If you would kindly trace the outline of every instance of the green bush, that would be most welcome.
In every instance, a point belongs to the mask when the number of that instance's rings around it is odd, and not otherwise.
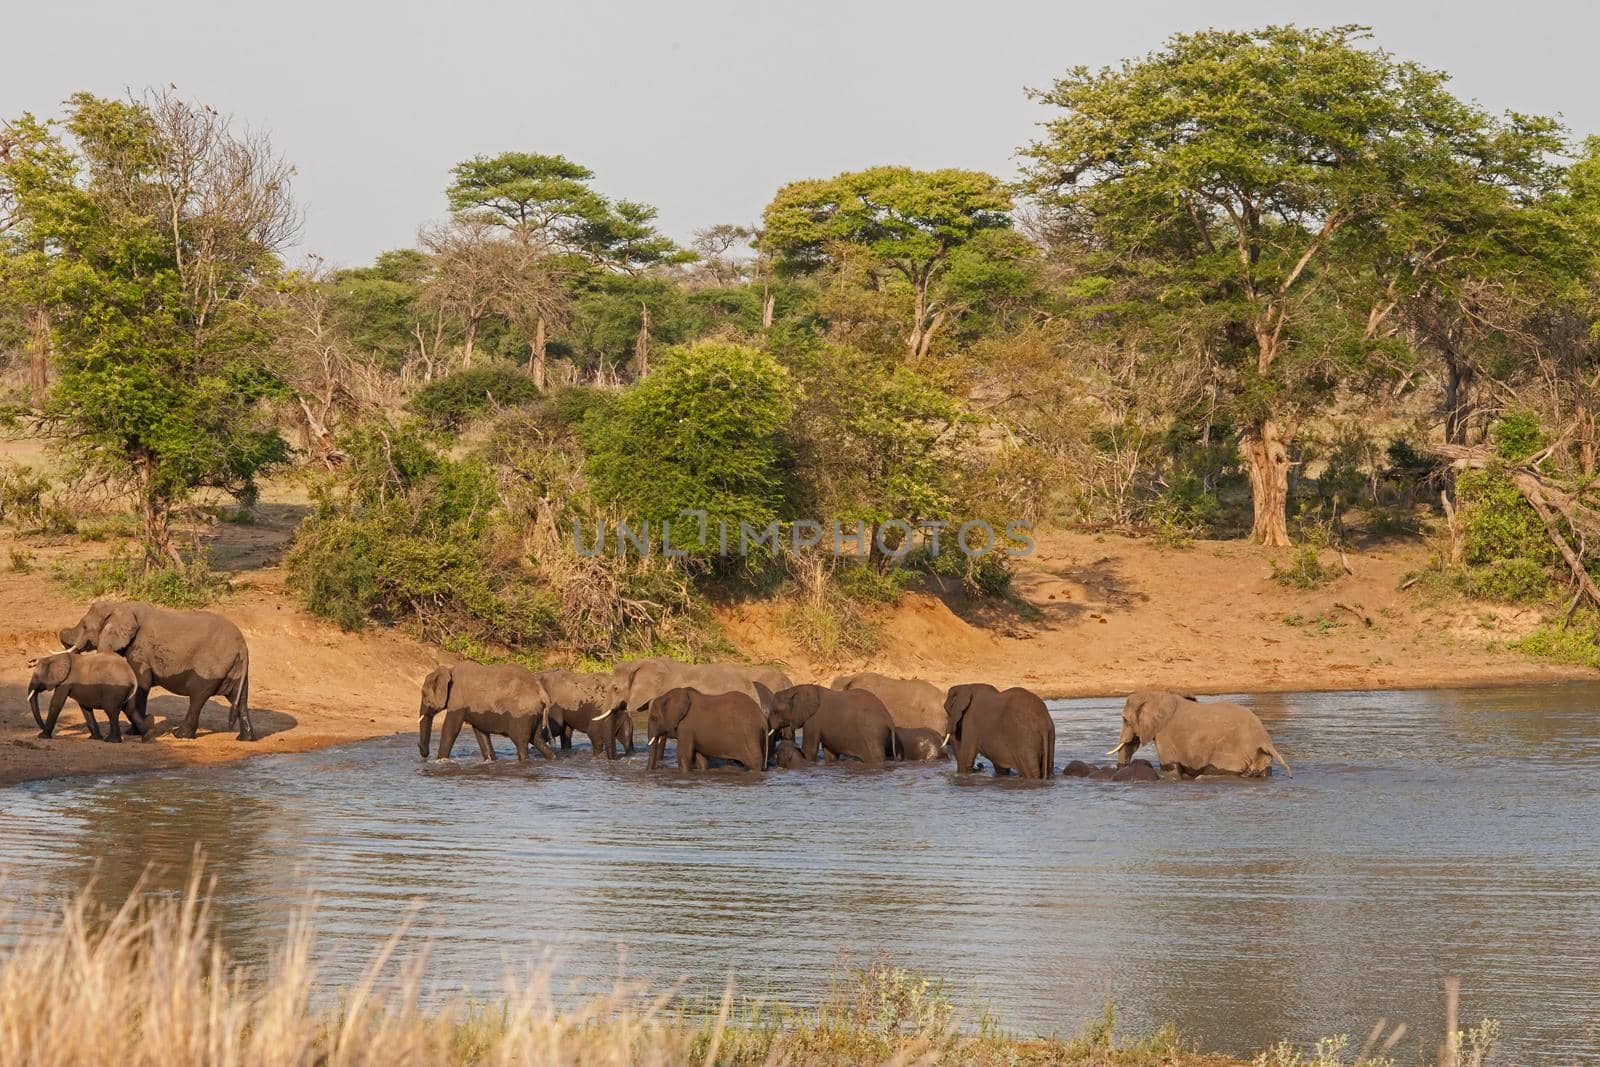
[[[1009,590],[1013,575],[1001,545],[981,556],[970,556],[958,548],[954,531],[947,531],[945,536],[940,539],[939,552],[935,554],[929,551],[927,546],[920,546],[905,557],[904,566],[912,570],[960,582],[967,594],[985,597],[1003,597]]]
[[[57,564],[55,577],[76,595],[89,599],[112,597],[147,601],[173,607],[202,607],[228,588],[227,581],[211,571],[208,562],[203,555],[197,555],[180,567],[174,565],[148,566],[142,555],[130,550],[128,546],[119,546],[106,559],[86,565],[74,571]]]
[[[1543,523],[1503,468],[1491,467],[1480,470],[1463,471],[1456,480],[1460,506],[1460,540],[1463,584],[1471,595],[1515,602],[1537,601],[1549,595],[1551,587],[1550,574],[1557,555]]]
[[[1570,624],[1564,628],[1554,625],[1541,626],[1511,646],[1518,651],[1549,660],[1600,669],[1600,613],[1585,611],[1575,616]]]
[[[476,417],[490,410],[492,406],[513,407],[528,403],[539,397],[540,393],[532,378],[518,369],[500,363],[462,370],[427,383],[407,403],[406,408],[432,426],[447,430],[457,430]]]
[[[1335,579],[1339,573],[1338,568],[1321,564],[1320,551],[1315,545],[1305,545],[1296,551],[1286,565],[1281,566],[1275,561],[1272,566],[1272,579],[1286,588],[1306,590],[1314,589]]]
[[[683,510],[704,510],[712,532],[722,520],[735,538],[742,521],[758,531],[779,518],[784,506],[785,472],[790,453],[786,436],[795,389],[786,370],[765,352],[733,343],[705,342],[671,351],[651,374],[604,407],[589,412],[580,434],[587,452],[585,467],[595,497],[630,520],[655,523],[677,519]],[[705,556],[718,550],[714,532],[700,551]],[[693,540],[676,545],[696,551]]]
[[[1523,409],[1515,409],[1505,413],[1491,426],[1490,435],[1494,442],[1497,454],[1508,463],[1520,462],[1536,454],[1548,444],[1548,437],[1543,431],[1536,413]]]

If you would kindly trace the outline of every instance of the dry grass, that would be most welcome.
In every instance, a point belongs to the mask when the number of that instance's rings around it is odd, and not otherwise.
[[[331,995],[316,982],[310,915],[297,915],[272,964],[254,972],[234,965],[214,934],[202,881],[197,877],[182,900],[134,896],[116,913],[97,912],[82,896],[55,920],[28,932],[0,962],[0,1063],[42,1067],[174,1067],[435,1067],[552,1065],[791,1064],[876,1063],[1222,1065],[1238,1061],[1186,1052],[1169,1031],[1133,1046],[1115,1044],[1109,1022],[1073,1039],[1015,1040],[985,1025],[962,1031],[938,985],[882,964],[843,976],[821,1008],[804,1012],[728,996],[709,1004],[624,986],[576,1005],[559,1002],[542,966],[507,978],[503,998],[490,1002],[425,996],[425,960],[400,966],[393,958],[404,929],[375,957],[359,984]]]

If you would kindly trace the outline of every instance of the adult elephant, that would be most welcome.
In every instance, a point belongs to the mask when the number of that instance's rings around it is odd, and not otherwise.
[[[595,755],[603,753],[607,759],[616,759],[618,745],[629,755],[634,749],[632,719],[624,707],[626,694],[614,674],[596,674],[550,669],[537,674],[549,697],[548,728],[553,738],[559,736],[562,749],[571,749],[571,733],[575,730],[588,735]]]
[[[1014,770],[1024,778],[1050,778],[1054,773],[1055,727],[1043,701],[1029,690],[1018,687],[1001,691],[990,685],[981,683],[954,686],[948,692],[945,703],[947,736],[954,741],[958,774],[971,773],[978,754],[990,759],[996,775],[1004,775]]]
[[[1129,763],[1142,744],[1154,743],[1161,768],[1189,777],[1209,772],[1251,777],[1267,776],[1275,760],[1292,776],[1288,763],[1275,747],[1256,714],[1238,704],[1224,701],[1206,702],[1182,699],[1174,701],[1144,700],[1135,703],[1130,696],[1117,746],[1108,754],[1116,756],[1119,768]]]
[[[709,695],[732,692],[744,694],[760,702],[762,687],[771,692],[788,687],[788,679],[772,668],[730,664],[688,664],[662,656],[622,663],[613,673],[626,692],[626,709],[631,712],[641,711],[657,696],[676,688],[692,688]],[[775,680],[784,683],[775,689],[772,684]]]
[[[449,758],[463,723],[472,726],[483,760],[495,760],[490,735],[505,735],[513,741],[519,762],[527,760],[530,743],[547,759],[555,759],[555,753],[540,734],[547,723],[549,696],[535,672],[516,664],[482,664],[464,662],[435,669],[423,682],[419,712],[419,753],[426,760],[434,717],[444,711],[445,720],[440,733],[437,759]]]
[[[800,685],[776,692],[767,725],[776,736],[792,737],[795,730],[803,731],[802,751],[807,760],[814,762],[820,749],[827,761],[849,756],[874,765],[896,758],[899,752],[893,721],[881,701],[871,693],[861,690],[839,691],[817,685]]]
[[[173,610],[143,602],[94,601],[76,625],[59,633],[60,643],[71,652],[97,651],[121,654],[133,670],[138,687],[133,701],[137,719],[150,729],[147,707],[150,689],[157,686],[190,698],[189,708],[183,723],[172,733],[178,738],[194,738],[202,707],[211,697],[220,696],[230,703],[229,727],[238,726],[238,740],[257,740],[248,702],[250,666],[249,652],[242,631],[228,619],[214,612]]]
[[[681,770],[704,769],[712,758],[737,761],[750,771],[764,771],[768,760],[768,733],[766,716],[753,698],[743,693],[707,694],[694,689],[678,687],[657,696],[648,703],[647,740],[649,748],[648,769],[655,769],[663,758],[666,740],[676,740],[677,764]]]
[[[831,688],[842,691],[866,691],[877,697],[886,708],[898,729],[926,729],[943,736],[946,731],[945,691],[930,683],[919,679],[897,678],[873,672],[863,672],[839,676],[831,682]]]

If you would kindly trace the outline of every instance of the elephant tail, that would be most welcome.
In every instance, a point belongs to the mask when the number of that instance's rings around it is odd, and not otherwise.
[[[1275,747],[1269,743],[1264,745],[1262,750],[1273,760],[1282,765],[1287,776],[1292,778],[1292,771],[1288,763]],[[1270,768],[1270,761],[1268,765]]]

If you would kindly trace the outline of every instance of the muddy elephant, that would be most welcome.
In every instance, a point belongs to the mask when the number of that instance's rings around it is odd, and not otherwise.
[[[658,695],[649,702],[647,719],[648,769],[655,769],[664,755],[666,740],[676,740],[677,761],[680,770],[704,769],[712,758],[736,761],[749,771],[764,771],[768,761],[768,733],[766,716],[753,698],[743,693],[731,692],[708,694],[685,687],[677,687]]]
[[[991,760],[996,775],[1004,775],[1013,770],[1025,778],[1050,778],[1054,775],[1055,726],[1043,702],[1036,694],[1019,687],[1001,691],[989,684],[956,685],[950,689],[945,702],[947,734],[955,744],[957,773],[971,773],[979,754]]]
[[[120,715],[126,713],[130,723],[146,742],[150,738],[149,728],[136,709],[137,680],[131,667],[125,659],[112,653],[81,653],[64,652],[40,658],[34,665],[27,691],[29,707],[44,739],[52,736],[60,713],[69,697],[78,704],[91,737],[102,740],[102,734],[93,714],[94,709],[104,711],[109,721],[109,742],[121,742]],[[41,718],[38,695],[45,690],[53,691],[47,718]]]
[[[739,692],[761,701],[761,688],[774,692],[789,686],[788,678],[771,668],[731,664],[689,664],[663,657],[654,657],[620,664],[613,673],[626,693],[626,711],[637,712],[643,710],[653,698],[674,688],[692,688],[707,694]]]
[[[880,700],[865,690],[840,691],[812,684],[790,687],[775,694],[772,708],[768,716],[768,727],[777,735],[792,737],[795,730],[803,730],[802,751],[807,759],[814,762],[820,749],[826,761],[849,757],[874,764],[897,758],[899,750],[892,719]]]
[[[1118,782],[1142,782],[1159,780],[1161,776],[1154,766],[1148,760],[1134,760],[1126,765],[1118,767],[1111,776],[1111,780]]]
[[[133,669],[139,689],[135,697],[137,722],[148,722],[147,704],[150,690],[157,686],[188,697],[191,705],[183,722],[172,734],[180,738],[194,738],[203,705],[214,696],[221,696],[230,703],[229,727],[238,726],[238,740],[255,741],[256,735],[249,709],[250,654],[242,633],[233,622],[214,612],[173,610],[142,602],[94,601],[76,626],[59,632],[60,643],[70,651],[96,651],[121,654]]]
[[[776,742],[772,748],[771,763],[778,768],[787,769],[798,769],[810,766],[815,762],[807,760],[799,747],[791,740],[783,739]]]
[[[1146,699],[1136,703],[1130,696],[1117,746],[1111,752],[1120,767],[1127,765],[1141,745],[1154,743],[1161,768],[1189,778],[1203,773],[1222,773],[1256,778],[1270,774],[1272,762],[1276,761],[1292,776],[1289,765],[1275,747],[1258,717],[1246,707],[1230,702],[1201,702],[1184,699],[1168,701]]]
[[[616,759],[618,747],[630,755],[634,749],[633,719],[624,708],[626,693],[614,674],[594,674],[551,669],[537,675],[549,698],[548,729],[553,739],[558,737],[563,750],[571,748],[571,737],[574,730],[585,733],[589,738],[595,755],[604,754],[607,759]]]
[[[533,671],[516,664],[482,664],[466,662],[434,669],[423,682],[418,720],[420,755],[426,760],[435,715],[445,712],[436,758],[449,758],[463,723],[472,727],[483,760],[495,760],[491,735],[507,736],[513,741],[518,762],[527,760],[530,743],[547,759],[555,759],[555,753],[541,735],[547,722],[549,695]]]
[[[901,759],[907,761],[933,761],[946,760],[948,756],[942,732],[921,728],[896,728],[895,733]]]
[[[865,690],[878,697],[889,712],[897,729],[925,729],[944,736],[946,721],[944,706],[946,691],[926,681],[892,677],[874,672],[863,672],[839,676],[832,681],[831,688],[843,691]]]

